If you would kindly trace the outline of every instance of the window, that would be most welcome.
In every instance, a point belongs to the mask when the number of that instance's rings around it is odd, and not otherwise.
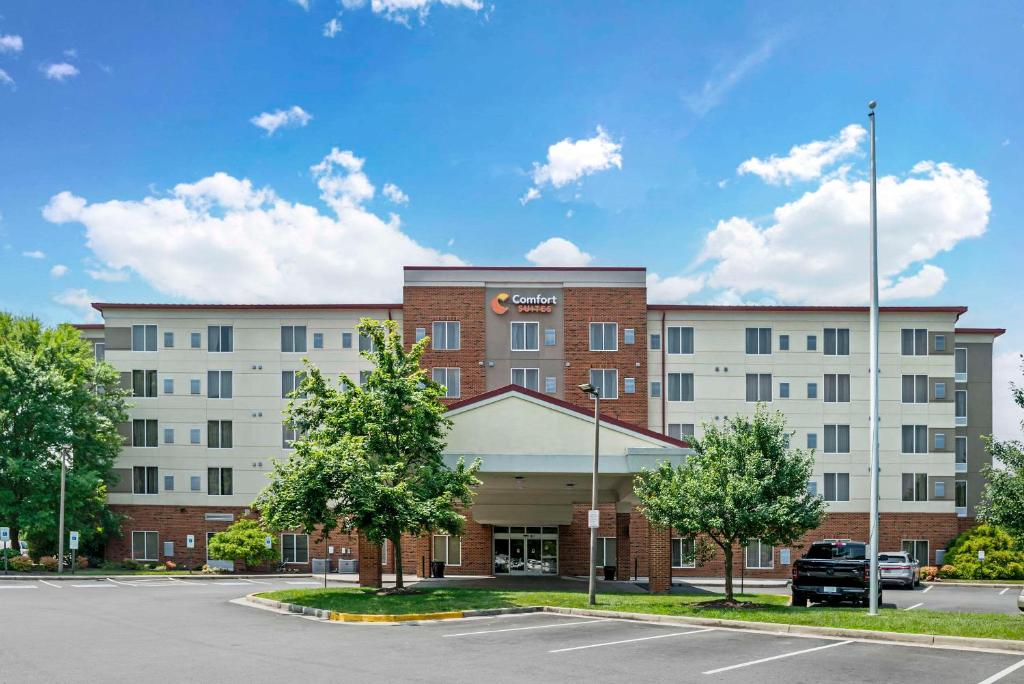
[[[223,352],[225,353],[233,351],[233,326],[221,325],[208,326],[208,352]]]
[[[826,472],[824,475],[825,492],[824,497],[826,501],[833,502],[844,502],[849,501],[849,473],[830,473]]]
[[[746,567],[752,569],[770,569],[774,567],[774,547],[764,544],[759,539],[750,541],[745,550]]]
[[[190,332],[190,347],[193,349],[201,349],[201,334],[198,332]]]
[[[771,354],[771,344],[772,328],[745,328],[746,346],[746,354]]]
[[[194,476],[190,476],[190,490],[194,492],[199,492],[201,489],[201,477],[197,475],[192,475]]]
[[[623,340],[624,344],[635,344],[635,328],[625,328]]]
[[[377,349],[373,338],[368,335],[360,333],[359,336],[359,352],[368,352],[372,353]]]
[[[671,568],[695,568],[695,552],[693,539],[689,538],[671,538]]]
[[[132,558],[136,560],[153,561],[158,560],[158,532],[154,531],[132,531]]]
[[[201,432],[199,428],[190,428],[190,444],[197,445],[201,444]]]
[[[163,346],[166,348],[174,348],[174,333],[169,331],[164,331],[164,341]]]
[[[208,470],[208,495],[231,495],[233,492],[233,468],[226,468],[210,467]]]
[[[807,398],[812,399],[817,398],[818,393],[817,392],[817,383],[809,382],[807,385]]]
[[[666,397],[668,401],[694,401],[694,373],[667,373],[667,395]]]
[[[556,342],[556,329],[552,328],[546,328],[544,335],[544,342],[545,346],[555,346]]]
[[[291,393],[297,390],[305,379],[305,375],[304,371],[289,370],[281,372],[282,387],[282,398],[290,398]],[[298,397],[303,397],[306,395],[301,393]]]
[[[695,432],[694,430],[695,426],[694,424],[689,424],[669,423],[667,427],[667,435],[672,438],[676,439],[685,440],[694,436]]]
[[[157,494],[156,484],[159,477],[158,468],[155,466],[135,466],[132,470],[132,494]]]
[[[967,382],[967,349],[963,347],[957,347],[955,350],[955,382]]]
[[[358,385],[361,387],[367,384],[368,381],[372,372],[368,370],[359,371]]]
[[[306,346],[306,326],[281,326],[281,351],[303,353],[307,351]]]
[[[174,382],[172,378],[164,378],[163,385],[163,390],[164,394],[174,394]]]
[[[927,329],[901,329],[901,351],[902,355],[927,355]]]
[[[817,433],[807,433],[807,449],[813,449],[817,448]]]
[[[432,348],[436,350],[457,350],[461,348],[461,323],[458,321],[435,321],[432,325]]]
[[[539,391],[539,369],[535,368],[511,368],[511,384],[518,385],[535,391]]]
[[[212,399],[228,399],[232,398],[232,371],[208,371],[207,396]]]
[[[772,401],[772,374],[746,374],[746,402],[768,402]]]
[[[201,392],[200,379],[194,379],[196,378],[190,380],[190,394],[195,395],[199,395]]]
[[[816,480],[807,480],[807,490],[808,494],[812,496],[816,496],[818,492],[818,488]]]
[[[902,473],[902,500],[906,502],[921,501],[927,501],[927,497],[928,477],[926,473]]]
[[[324,337],[322,332],[315,332],[313,335],[313,349],[324,349]]]
[[[174,444],[174,428],[164,428],[164,444]]]
[[[546,376],[545,379],[544,391],[547,393],[555,393],[557,390],[557,386],[556,377],[552,376]]]
[[[929,560],[928,540],[902,540],[902,550],[908,554],[912,561],[916,561],[922,565],[927,565]]]
[[[780,398],[790,398],[790,386],[788,382],[783,382],[779,384],[779,394]]]
[[[629,377],[624,378],[623,392],[626,394],[631,394],[635,393],[635,378]]]
[[[967,480],[957,480],[954,484],[954,497],[955,501],[954,504],[956,508],[967,508]]]
[[[840,402],[850,402],[850,374],[826,374],[824,377],[824,401],[829,403]]]
[[[309,559],[308,550],[308,535],[304,534],[293,534],[287,533],[281,535],[282,562],[289,564],[301,564],[308,563]]]
[[[137,352],[144,352],[157,351],[157,325],[132,325],[132,351]]]
[[[661,333],[653,333],[649,335],[650,339],[650,350],[661,350]]]
[[[342,349],[352,349],[352,332],[342,332]]]
[[[946,446],[946,442],[945,433],[937,432],[934,436],[934,448],[937,450],[945,450]]]
[[[934,497],[937,499],[941,499],[945,498],[945,481],[941,480],[934,480]]]
[[[824,425],[824,453],[850,453],[850,425]]]
[[[849,329],[841,328],[825,328],[823,334],[824,344],[823,353],[826,355],[849,355]]]
[[[927,439],[928,429],[926,425],[902,425],[902,453],[906,454],[919,453],[927,453],[928,449]]]
[[[955,439],[955,458],[956,468],[958,472],[966,472],[967,468],[967,437],[956,436]]]
[[[618,395],[617,376],[617,369],[591,369],[589,375],[591,384],[600,390],[600,399],[617,399]]]
[[[158,421],[154,419],[133,419],[132,444],[133,447],[158,447],[157,441]]]
[[[595,323],[591,322],[589,327],[590,331],[590,351],[617,351],[617,323]]]
[[[655,398],[660,398],[662,395],[662,385],[661,381],[650,381],[650,397]]]
[[[539,322],[531,322],[513,321],[511,324],[511,351],[539,351],[538,341],[539,327]]]
[[[432,542],[432,560],[444,563],[449,566],[461,566],[462,546],[461,536],[442,535],[433,535]]]
[[[445,398],[457,398],[461,396],[461,381],[459,368],[433,368],[432,375],[433,380],[446,388]]]
[[[806,347],[807,351],[816,351],[817,347],[817,340],[816,335],[808,335],[806,341]]]
[[[928,375],[902,375],[902,403],[926,403],[928,400]]]
[[[223,449],[232,448],[232,421],[228,420],[210,420],[208,423],[208,448],[219,448]]]
[[[94,358],[96,362],[103,362],[105,359],[105,342],[97,342],[94,346]]]
[[[298,439],[298,431],[286,423],[282,423],[282,449],[294,449],[293,443]]]
[[[164,475],[164,491],[174,491],[174,475]]]
[[[667,337],[666,352],[669,354],[694,354],[694,327],[667,327]]]
[[[132,370],[133,397],[157,397],[157,370]]]
[[[790,339],[788,334],[784,335],[779,335],[779,351],[788,351],[789,349]]]
[[[595,567],[613,566],[617,566],[617,539],[614,537],[598,537],[596,540]]]
[[[938,399],[945,399],[946,395],[946,384],[943,382],[936,382],[934,386],[935,398]]]
[[[967,390],[955,390],[955,425],[962,426],[967,425]]]
[[[945,335],[936,335],[934,339],[935,351],[945,351],[946,345]]]

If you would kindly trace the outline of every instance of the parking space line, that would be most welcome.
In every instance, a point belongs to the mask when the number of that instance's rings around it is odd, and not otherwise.
[[[243,581],[250,583],[259,584],[270,584],[269,582],[250,579],[244,579]]]
[[[9,585],[11,586],[4,585],[0,585],[0,589],[36,589],[39,587],[32,585]]]
[[[931,590],[934,586],[935,585],[928,585],[922,592],[922,594],[926,593]]]
[[[319,586],[320,583],[316,581],[287,581],[284,583],[291,585],[315,585]]]
[[[904,609],[905,611],[909,611],[919,607],[923,605],[923,603],[918,603]]]
[[[1024,666],[1024,660],[1021,660],[1016,663],[991,676],[978,684],[992,684]]]
[[[108,577],[105,579],[109,582],[113,583],[114,585],[133,586],[131,583],[124,582]]]
[[[104,584],[100,582],[89,582],[91,583],[73,584],[69,586],[80,588],[92,588],[96,587],[103,588],[111,588],[112,585],[108,584]]]
[[[561,622],[553,624],[537,625],[522,627],[507,628],[449,634],[441,635],[444,637],[457,637],[506,632],[564,627],[582,625],[608,621],[604,619],[594,619],[592,620],[584,620],[573,622]]]
[[[62,589],[64,587],[62,587],[58,584],[49,582],[45,580],[39,580],[41,583],[54,588],[58,589]]]
[[[703,674],[708,675],[714,674],[781,659],[804,654],[853,643],[853,640],[846,640],[821,646],[777,655],[756,660],[723,667],[703,672]]]
[[[1008,587],[1006,588],[1005,588],[1001,591],[999,593],[1000,596],[1004,594],[1008,591],[1009,591],[1009,587]]]
[[[713,627],[704,629],[694,630],[683,632],[677,632],[623,640],[558,649],[549,651],[549,653],[559,653],[615,645],[658,639],[695,634],[714,631]]]

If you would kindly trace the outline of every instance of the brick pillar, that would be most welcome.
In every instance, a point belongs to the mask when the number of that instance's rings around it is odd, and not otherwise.
[[[381,548],[360,533],[358,537],[358,559],[359,583],[360,587],[382,588]]]
[[[630,539],[630,517],[629,513],[615,513],[616,525],[616,538],[617,572],[616,578],[619,580],[629,580],[633,567]]]
[[[669,528],[657,526],[650,524],[648,534],[648,564],[649,592],[654,593],[667,593],[671,586],[671,532]]]

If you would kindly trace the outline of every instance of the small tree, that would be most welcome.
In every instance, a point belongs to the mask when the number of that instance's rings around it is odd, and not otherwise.
[[[208,547],[208,557],[226,560],[240,560],[248,567],[253,567],[277,558],[278,546],[272,535],[256,520],[244,518],[234,523],[225,530],[214,535],[210,540]],[[267,547],[265,541],[269,535],[272,539],[271,548]]]
[[[788,448],[784,417],[779,413],[771,414],[762,406],[758,406],[753,419],[737,416],[723,424],[705,423],[703,439],[690,438],[690,443],[696,453],[676,468],[664,462],[655,470],[642,470],[633,487],[641,503],[640,510],[652,523],[673,528],[680,534],[693,537],[706,536],[722,552],[724,560],[726,601],[733,602],[733,544],[744,546],[755,538],[772,545],[791,544],[806,532],[820,524],[825,508],[822,497],[810,494],[807,487],[813,465],[813,453]]]
[[[999,466],[986,466],[984,472],[987,482],[978,510],[979,516],[989,524],[1000,526],[1016,538],[1018,545],[1024,546],[1024,444],[1019,440],[996,441],[992,435],[984,438],[988,452]],[[1011,383],[1010,389],[1017,406],[1024,410],[1024,387]],[[1021,365],[1024,370],[1024,355],[1021,356]],[[1024,420],[1020,428],[1024,433]]]
[[[429,337],[415,343],[407,353],[403,348],[397,322],[362,319],[357,331],[371,340],[370,350],[361,353],[375,365],[364,385],[359,386],[342,373],[339,390],[330,387],[318,369],[306,361],[306,376],[287,408],[287,419],[302,436],[293,443],[295,451],[286,462],[275,462],[271,481],[254,503],[274,530],[302,527],[309,532],[318,526],[324,536],[336,529],[360,532],[378,546],[389,540],[393,546],[397,589],[403,589],[402,536],[434,531],[461,534],[465,519],[458,510],[471,504],[479,462],[466,466],[461,459],[454,469],[447,466],[442,457],[446,434],[451,425],[441,399],[446,392],[419,365]]]

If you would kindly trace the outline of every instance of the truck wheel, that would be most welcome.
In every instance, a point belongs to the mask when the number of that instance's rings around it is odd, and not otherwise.
[[[794,592],[792,596],[792,600],[791,605],[795,607],[807,607],[808,601],[807,596],[800,593]]]

